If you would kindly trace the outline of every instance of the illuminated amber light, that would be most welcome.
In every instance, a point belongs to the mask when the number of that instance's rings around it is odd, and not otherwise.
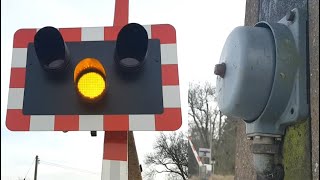
[[[106,76],[106,72],[104,68],[100,62],[96,59],[92,58],[86,58],[79,62],[74,71],[74,80],[76,87],[77,90],[81,97],[89,101],[94,101],[99,99],[104,95],[107,88]]]
[[[90,98],[91,99],[95,98],[102,94],[105,88],[105,82],[103,78],[100,74],[93,72],[89,72],[80,77],[80,78],[77,85],[78,87],[79,92],[86,97]]]

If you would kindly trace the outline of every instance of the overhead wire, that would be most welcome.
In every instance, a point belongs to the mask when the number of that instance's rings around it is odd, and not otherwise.
[[[96,174],[101,174],[97,172],[94,172],[78,168],[76,168],[72,167],[59,164],[46,161],[41,160],[41,164],[50,165],[48,166],[53,166],[66,169],[70,169],[81,172],[85,173]]]
[[[25,180],[31,168],[35,161],[35,159],[34,159],[27,172],[24,178]]]

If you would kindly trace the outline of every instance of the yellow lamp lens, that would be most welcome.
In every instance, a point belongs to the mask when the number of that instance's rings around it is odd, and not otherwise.
[[[78,82],[77,86],[80,93],[85,97],[92,99],[99,97],[104,91],[106,87],[105,81],[101,75],[95,72],[90,72],[81,76]]]
[[[106,76],[106,72],[104,68],[100,62],[96,59],[92,58],[88,58],[81,60],[77,65],[74,71],[74,80],[77,91],[83,99],[92,102],[97,100],[101,98],[106,90],[107,86]]]

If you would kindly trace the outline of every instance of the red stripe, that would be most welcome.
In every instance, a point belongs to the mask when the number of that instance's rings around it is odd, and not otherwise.
[[[116,26],[114,27],[105,27],[104,30],[104,39],[107,40],[116,40],[118,35],[118,34],[123,26]]]
[[[55,115],[55,118],[54,131],[79,131],[79,115]]]
[[[181,108],[164,108],[164,110],[163,114],[156,114],[155,117],[155,121],[156,131],[172,131],[176,130],[180,128],[182,124],[182,121]]]
[[[34,35],[35,35],[37,30],[35,29],[20,29],[16,31],[14,35],[13,47],[16,48],[27,48],[27,47],[29,43],[34,41]]]
[[[9,87],[12,88],[24,88],[25,86],[25,80],[26,72],[26,68],[11,68],[10,83]]]
[[[192,147],[193,151],[197,152],[196,151],[194,147],[193,145]]]
[[[76,42],[81,41],[81,28],[60,28],[59,30],[61,34],[62,35],[65,42]]]
[[[116,0],[115,3],[115,7],[114,22],[113,26],[123,26],[127,24],[128,24],[129,8],[129,0]]]
[[[195,149],[191,141],[190,142],[191,146],[193,151],[195,151]]]
[[[171,25],[167,24],[162,24],[164,25],[152,25],[151,27],[152,35],[152,39],[160,39],[160,43],[163,44],[169,44],[176,43],[176,32],[175,28]]]
[[[202,163],[202,162],[199,156],[197,157],[198,163]]]
[[[8,109],[7,111],[6,124],[7,128],[12,131],[29,131],[30,125],[30,115],[24,115],[21,109]]]
[[[125,131],[129,130],[129,116],[127,115],[104,115],[104,130],[107,131]]]
[[[166,65],[162,65],[162,85],[179,85],[179,80],[178,69],[178,65],[176,64],[170,64]]]
[[[127,161],[128,147],[127,149],[128,143],[127,139],[128,134],[127,131],[106,131],[105,133],[104,142],[104,146],[103,159],[108,160],[114,160]]]

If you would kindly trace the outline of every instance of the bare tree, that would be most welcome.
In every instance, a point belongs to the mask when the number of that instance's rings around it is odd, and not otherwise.
[[[212,107],[212,105],[215,100],[215,88],[213,87],[208,83],[206,83],[203,87],[198,84],[190,84],[188,93],[189,115],[191,117],[191,121],[189,124],[189,129],[191,129],[193,123],[195,126],[200,137],[200,139],[202,146],[206,147],[210,147],[210,140],[213,135],[214,135],[217,113],[218,115],[218,111],[217,109]]]
[[[188,132],[192,139],[194,145],[196,149],[203,147],[210,148],[211,150],[212,160],[216,160],[215,169],[215,173],[228,174],[234,174],[234,158],[235,146],[234,137],[235,135],[234,122],[232,121],[222,114],[222,112],[218,109],[216,101],[216,90],[213,86],[208,83],[204,85],[196,84],[190,84],[188,93],[189,115],[189,128]],[[191,175],[197,175],[198,171],[196,160],[193,156],[192,148],[189,148],[189,152],[190,156],[189,161],[189,171]]]
[[[236,122],[234,119],[230,118],[224,118],[220,131],[221,135],[220,134],[219,139],[215,139],[215,141],[213,149],[215,156],[216,161],[215,168],[215,172],[220,174],[221,175],[229,175],[234,174],[235,168],[235,152]]]
[[[181,179],[186,180],[188,176],[188,152],[187,154],[188,143],[185,135],[181,132],[179,133],[173,132],[173,133],[166,135],[162,132],[159,137],[158,137],[154,146],[154,152],[147,155],[146,157],[145,164],[149,166],[147,176],[152,179],[153,176],[159,173],[168,173],[167,176],[171,179]]]

